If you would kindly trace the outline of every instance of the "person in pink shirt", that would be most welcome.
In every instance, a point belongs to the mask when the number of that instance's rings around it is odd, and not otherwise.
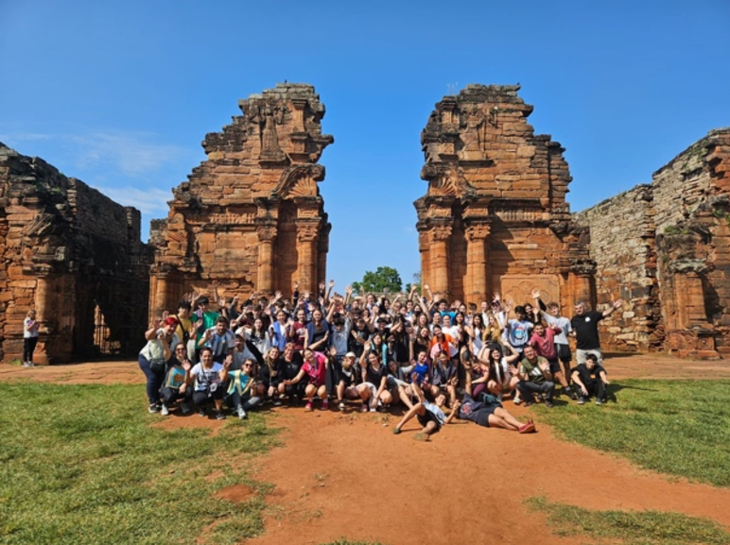
[[[549,362],[551,372],[554,378],[558,380],[562,386],[565,393],[574,400],[576,395],[572,390],[559,362],[555,344],[555,336],[562,332],[559,327],[551,325],[547,327],[540,321],[534,327],[533,332],[528,344],[534,348],[537,355],[545,358]]]
[[[322,402],[321,407],[322,410],[328,410],[329,406],[326,388],[326,379],[328,364],[328,359],[323,353],[314,351],[310,349],[304,349],[303,354],[304,362],[298,374],[292,379],[288,379],[283,382],[285,386],[296,384],[306,379],[308,383],[305,389],[306,407],[306,411],[312,411],[314,396],[317,395]]]

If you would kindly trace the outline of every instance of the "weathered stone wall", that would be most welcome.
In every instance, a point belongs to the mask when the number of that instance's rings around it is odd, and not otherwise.
[[[153,221],[152,238],[157,249],[151,280],[150,311],[153,315],[173,308],[184,293],[194,288],[210,292],[214,284],[228,297],[235,295],[247,296],[254,290],[269,292],[279,290],[290,295],[293,282],[298,281],[303,291],[314,291],[320,281],[324,281],[330,228],[317,184],[324,179],[325,169],[317,163],[325,147],[334,141],[332,136],[321,133],[321,123],[325,110],[312,86],[304,84],[279,84],[275,87],[238,102],[243,113],[219,133],[208,134],[202,144],[208,157],[175,191],[166,222]]]
[[[592,208],[575,215],[576,224],[590,228],[590,254],[596,265],[595,279],[598,304],[607,304],[620,297],[626,302],[620,312],[615,312],[601,323],[606,333],[603,340],[605,345],[617,350],[642,351],[659,349],[663,345],[664,335],[658,289],[653,194],[651,186],[639,185],[633,189],[611,198]]]
[[[96,355],[131,354],[138,348],[146,324],[147,312],[148,270],[150,263],[149,249],[140,242],[140,214],[136,209],[120,206],[79,180],[68,178],[41,159],[23,156],[0,143],[0,254],[3,258],[0,273],[0,342],[3,360],[21,359],[23,339],[22,323],[29,308],[35,308],[40,325],[40,336],[36,360],[40,363],[66,362],[73,357],[91,357]]]
[[[531,289],[540,288],[546,299],[562,302],[563,306],[571,306],[576,299],[593,300],[592,265],[580,243],[583,233],[572,224],[566,196],[571,179],[561,146],[546,135],[536,135],[526,119],[534,109],[517,96],[518,86],[497,86],[469,85],[456,96],[447,96],[437,104],[422,134],[422,143],[426,161],[420,176],[429,183],[427,194],[414,203],[418,213],[419,249],[421,253],[422,281],[435,292],[477,304],[498,291],[518,303],[528,302]]]
[[[730,352],[730,250],[730,128],[712,131],[653,174],[652,185],[638,187],[576,215],[576,223],[589,229],[591,258],[597,262],[596,280],[599,302],[619,295],[627,301],[623,314],[616,314],[604,325],[606,345],[613,349],[664,350],[683,357],[713,357]]]

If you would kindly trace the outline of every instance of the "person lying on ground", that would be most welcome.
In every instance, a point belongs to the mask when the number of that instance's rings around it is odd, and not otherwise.
[[[446,400],[445,394],[440,394],[435,398],[435,403],[431,403],[427,401],[422,391],[415,381],[410,385],[418,398],[418,402],[410,408],[393,430],[394,435],[400,434],[403,426],[415,416],[422,427],[421,431],[414,436],[414,439],[421,441],[427,441],[431,435],[438,433],[443,426],[449,423],[454,419],[458,412],[459,404],[457,401],[452,409],[450,413],[447,417],[443,410]]]
[[[529,433],[537,431],[534,424],[531,420],[524,424],[511,415],[494,396],[483,394],[476,400],[466,393],[462,400],[458,412],[458,418],[471,421],[481,426],[488,427],[500,428],[521,433]]]

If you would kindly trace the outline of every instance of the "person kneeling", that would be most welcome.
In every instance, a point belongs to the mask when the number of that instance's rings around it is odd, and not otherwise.
[[[596,405],[601,405],[606,402],[608,381],[605,369],[599,364],[597,356],[590,353],[586,355],[586,364],[580,364],[573,370],[572,377],[573,382],[578,387],[580,395],[578,404],[583,405],[590,396],[596,396]]]
[[[427,401],[421,389],[418,385],[415,379],[410,386],[413,392],[415,393],[419,400],[411,409],[409,409],[402,419],[393,430],[394,435],[400,434],[404,425],[415,416],[422,427],[421,432],[415,435],[414,439],[421,441],[427,441],[430,436],[439,432],[442,426],[451,422],[458,412],[459,402],[455,402],[448,417],[445,414],[443,410],[446,400],[445,394],[440,394],[435,398],[435,403],[431,403]]]

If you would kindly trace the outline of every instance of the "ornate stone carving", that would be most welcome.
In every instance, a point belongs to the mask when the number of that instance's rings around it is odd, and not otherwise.
[[[481,240],[485,240],[489,236],[490,232],[490,224],[473,224],[466,227],[465,232],[469,241]]]
[[[449,225],[435,225],[430,228],[431,238],[433,242],[439,242],[446,241],[452,236],[453,226]]]
[[[314,242],[317,238],[319,234],[320,228],[319,223],[297,223],[297,238],[299,242]]]

